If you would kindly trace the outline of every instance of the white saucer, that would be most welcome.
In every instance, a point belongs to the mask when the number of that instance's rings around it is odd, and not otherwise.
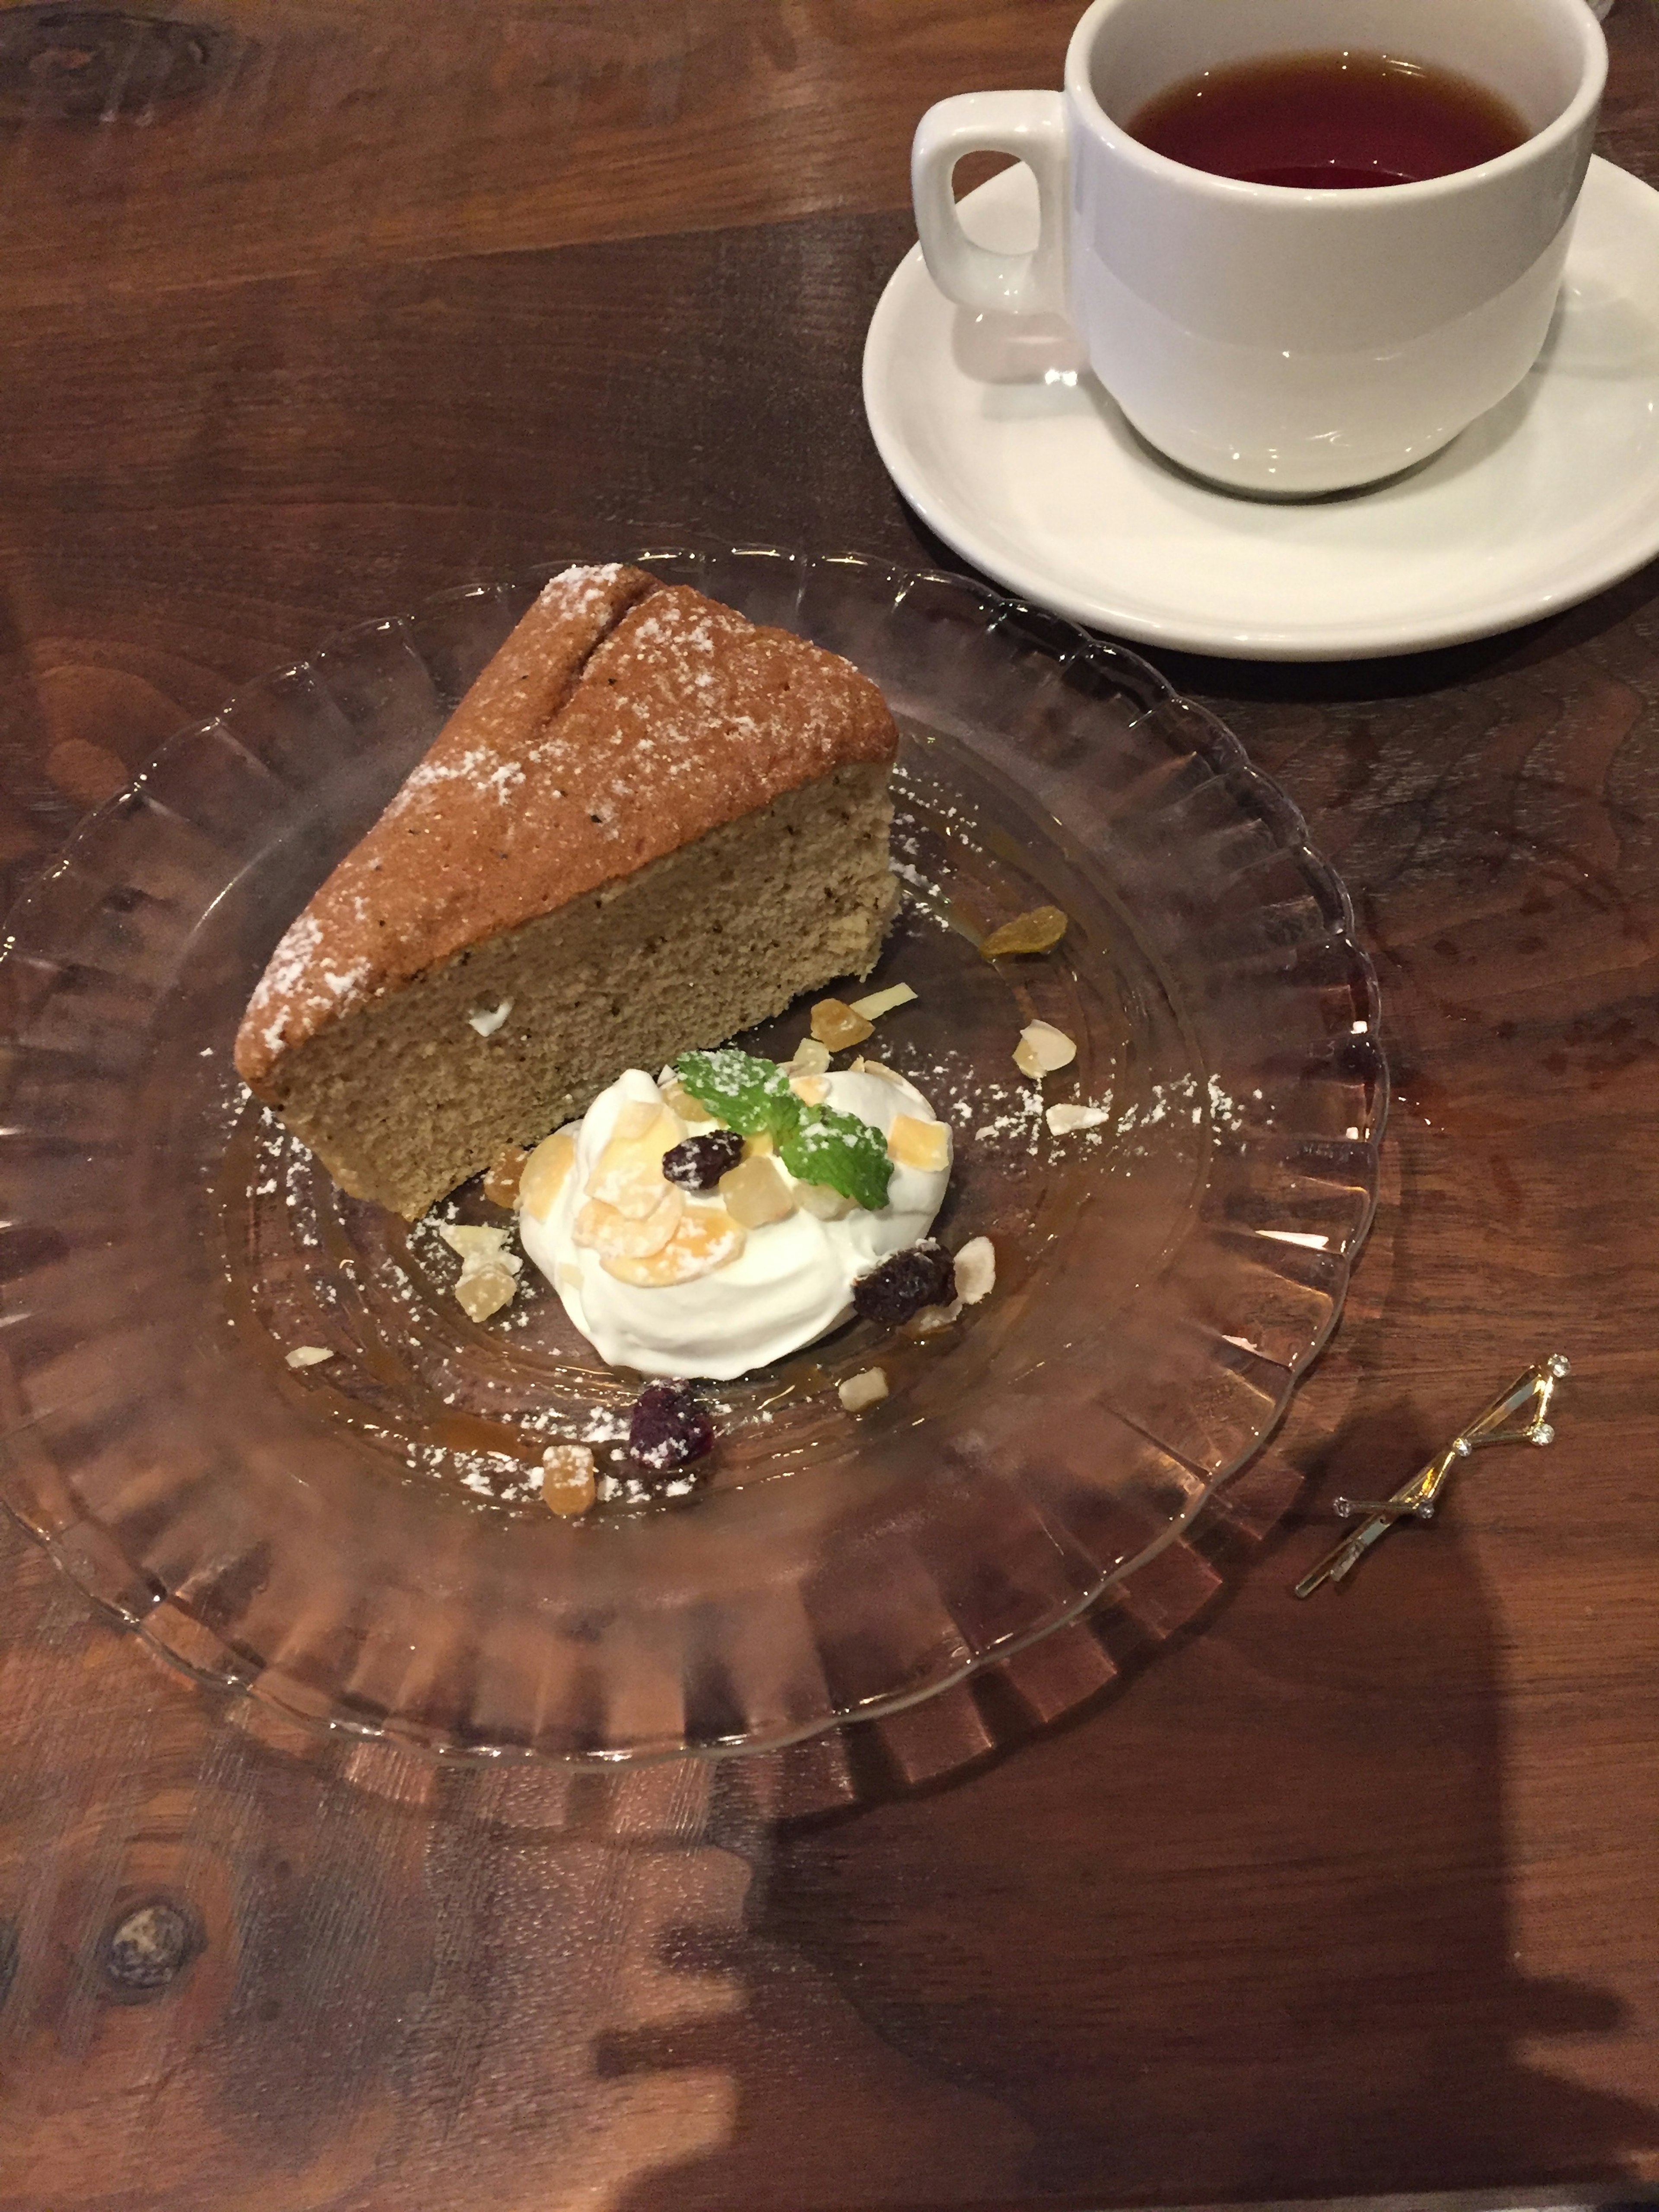
[[[1025,600],[1140,642],[1258,659],[1324,659],[1403,653],[1494,634],[1584,599],[1659,555],[1659,192],[1599,158],[1592,162],[1577,216],[1561,304],[1541,361],[1517,391],[1423,467],[1378,488],[1309,503],[1269,504],[1229,495],[1187,477],[1147,449],[1085,368],[1064,325],[1045,320],[1042,329],[955,308],[935,290],[916,247],[896,270],[872,319],[864,356],[864,401],[877,447],[900,489],[927,525],[971,562]],[[963,202],[972,234],[1004,252],[1028,247],[1036,237],[1036,193],[1029,169],[1016,165]]]

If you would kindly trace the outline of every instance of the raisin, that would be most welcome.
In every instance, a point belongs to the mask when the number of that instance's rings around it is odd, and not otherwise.
[[[707,1454],[714,1442],[714,1424],[688,1382],[665,1381],[648,1386],[636,1401],[629,1420],[629,1454],[644,1470],[664,1474]]]
[[[692,1191],[705,1192],[717,1188],[722,1176],[738,1166],[744,1158],[744,1137],[735,1130],[720,1130],[685,1139],[664,1154],[661,1170],[669,1182]]]
[[[1050,950],[1062,939],[1069,925],[1064,911],[1054,906],[1042,906],[1022,914],[990,933],[980,945],[981,956],[989,961],[1012,955],[1038,953]]]
[[[897,1326],[924,1308],[951,1304],[956,1295],[954,1263],[948,1251],[931,1239],[892,1255],[871,1273],[855,1280],[851,1289],[854,1310],[860,1317],[881,1325]]]

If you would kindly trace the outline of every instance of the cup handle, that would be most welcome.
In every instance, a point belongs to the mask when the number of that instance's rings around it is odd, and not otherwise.
[[[1001,91],[957,95],[931,106],[920,121],[913,143],[912,175],[914,210],[924,258],[933,282],[948,298],[969,309],[1017,314],[1067,312],[1066,254],[1068,151],[1063,96],[1054,92]],[[1036,251],[1022,254],[997,253],[972,242],[963,229],[952,190],[952,173],[960,157],[976,150],[1010,153],[1031,168],[1038,185],[1042,224]]]

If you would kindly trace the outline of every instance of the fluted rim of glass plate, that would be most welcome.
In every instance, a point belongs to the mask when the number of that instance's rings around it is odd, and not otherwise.
[[[1194,1468],[1203,1486],[1133,1558],[1106,1568],[1085,1590],[1035,1624],[1002,1638],[916,1686],[844,1705],[797,1727],[711,1742],[647,1748],[547,1752],[533,1745],[433,1742],[415,1730],[311,1711],[264,1686],[264,1675],[206,1667],[187,1658],[149,1630],[148,1619],[100,1592],[59,1548],[69,1531],[40,1528],[1,1490],[0,1506],[97,1611],[126,1630],[166,1668],[232,1703],[246,1698],[319,1740],[381,1744],[437,1764],[497,1763],[560,1768],[604,1769],[732,1759],[781,1751],[856,1723],[878,1723],[945,1693],[1074,1623],[1175,1542],[1275,1434],[1304,1376],[1322,1354],[1343,1314],[1354,1267],[1370,1234],[1378,1203],[1379,1160],[1389,1110],[1390,1086],[1381,1030],[1381,995],[1373,962],[1358,941],[1352,900],[1341,878],[1311,842],[1304,815],[1280,787],[1254,766],[1238,737],[1206,707],[1185,696],[1134,649],[1097,636],[1068,618],[957,572],[907,567],[860,552],[819,553],[741,540],[734,544],[693,538],[604,556],[641,568],[704,559],[774,560],[798,568],[857,568],[884,575],[899,599],[918,583],[955,590],[977,605],[988,629],[1024,617],[1044,627],[1030,640],[1061,669],[1085,660],[1133,680],[1152,707],[1176,708],[1199,725],[1207,764],[1232,787],[1243,785],[1338,913],[1352,978],[1364,983],[1370,1035],[1377,1047],[1376,1101],[1368,1139],[1364,1219],[1340,1256],[1340,1282],[1328,1317],[1290,1364],[1265,1360],[1283,1376],[1271,1412],[1249,1444],[1216,1473]],[[234,687],[211,715],[176,730],[126,786],[92,811],[13,902],[0,931],[0,971],[15,953],[22,927],[45,890],[106,819],[131,803],[173,750],[215,725],[243,697],[314,668],[319,661],[429,608],[537,583],[595,557],[590,554],[540,562],[532,568],[428,594],[415,609],[362,621],[326,636],[300,660],[281,664]],[[24,1423],[0,1434],[4,1445]]]

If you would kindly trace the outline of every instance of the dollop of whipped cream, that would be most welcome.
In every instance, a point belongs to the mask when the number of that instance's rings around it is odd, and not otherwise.
[[[633,1103],[663,1106],[662,1092],[648,1073],[630,1069],[594,1101],[574,1134],[575,1160],[544,1216],[522,1212],[519,1232],[525,1253],[556,1290],[573,1323],[607,1363],[655,1376],[729,1380],[787,1355],[835,1328],[852,1316],[851,1284],[889,1255],[925,1238],[945,1194],[950,1172],[893,1164],[887,1204],[876,1212],[855,1206],[842,1218],[826,1221],[799,1207],[784,1218],[748,1230],[740,1253],[692,1281],[650,1287],[629,1283],[607,1272],[597,1250],[576,1243],[574,1231],[591,1177],[624,1109]],[[933,1120],[927,1098],[905,1080],[860,1072],[830,1072],[825,1103],[889,1133],[898,1115]],[[696,1134],[714,1124],[687,1121],[687,1133]],[[794,1183],[781,1160],[773,1160],[781,1176]]]

